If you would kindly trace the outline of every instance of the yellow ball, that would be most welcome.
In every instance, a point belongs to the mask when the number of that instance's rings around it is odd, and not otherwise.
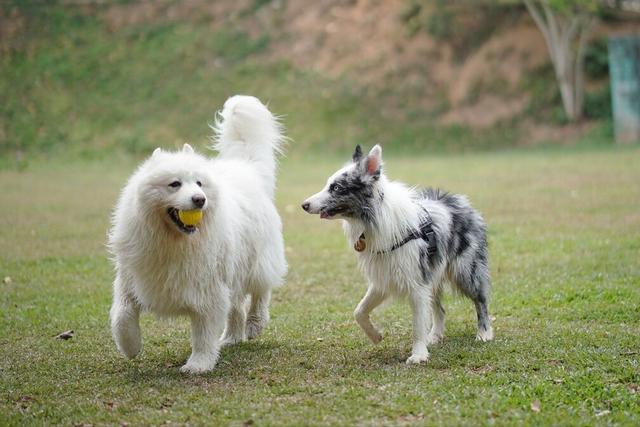
[[[185,211],[181,210],[177,213],[179,218],[182,223],[188,226],[194,226],[198,224],[202,219],[203,214],[201,210],[191,210]]]

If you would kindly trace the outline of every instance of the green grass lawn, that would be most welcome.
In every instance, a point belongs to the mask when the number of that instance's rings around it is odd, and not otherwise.
[[[104,245],[110,211],[121,187],[135,165],[133,161],[65,162],[58,160],[32,162],[25,171],[0,171],[0,276],[12,278],[0,283],[0,425],[144,424],[277,425],[527,424],[632,425],[640,424],[640,149],[633,149],[479,154],[462,156],[414,157],[386,156],[388,175],[413,183],[440,186],[469,195],[488,221],[494,296],[490,307],[495,318],[496,341],[484,344],[475,342],[475,314],[470,302],[448,297],[445,303],[448,315],[446,342],[433,347],[428,365],[405,366],[411,343],[411,317],[407,304],[394,302],[374,313],[374,320],[384,331],[385,339],[378,347],[370,344],[351,316],[366,287],[338,223],[322,221],[299,210],[300,201],[320,188],[328,175],[342,163],[340,159],[283,160],[277,202],[283,219],[290,272],[285,286],[274,292],[272,321],[258,340],[225,349],[214,373],[186,377],[177,371],[191,351],[186,320],[159,320],[149,315],[142,316],[144,352],[132,362],[117,354],[107,325],[113,272]],[[72,328],[76,337],[65,342],[53,336]]]

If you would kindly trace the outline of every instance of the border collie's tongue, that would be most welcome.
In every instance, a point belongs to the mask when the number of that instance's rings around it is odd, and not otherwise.
[[[320,218],[323,219],[329,218],[330,216],[326,211],[322,211],[320,214]]]

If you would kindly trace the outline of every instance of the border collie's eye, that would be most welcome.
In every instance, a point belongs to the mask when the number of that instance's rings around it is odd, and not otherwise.
[[[332,183],[329,188],[329,192],[334,193],[339,193],[343,191],[343,187],[339,184],[337,183]]]
[[[181,182],[179,181],[174,181],[169,184],[169,187],[174,188],[179,188],[181,186]]]
[[[201,181],[197,181],[196,184],[200,187],[202,187],[202,185]]]

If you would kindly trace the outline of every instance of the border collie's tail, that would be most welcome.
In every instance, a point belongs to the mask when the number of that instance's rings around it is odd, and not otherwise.
[[[219,112],[214,127],[213,148],[220,153],[218,158],[230,159],[235,158],[255,162],[256,166],[264,177],[271,185],[272,189],[275,185],[276,160],[275,155],[281,153],[281,148],[285,138],[282,133],[282,127],[278,120],[271,113],[257,98],[252,96],[237,95],[227,99],[221,112]]]

